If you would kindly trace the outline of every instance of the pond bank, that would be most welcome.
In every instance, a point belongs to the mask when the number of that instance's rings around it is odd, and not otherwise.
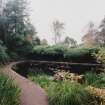
[[[45,92],[41,87],[30,81],[25,78],[26,77],[21,76],[11,69],[12,66],[13,68],[13,65],[19,64],[23,64],[27,62],[28,64],[30,61],[21,61],[19,62],[11,63],[9,64],[4,66],[3,69],[5,70],[3,70],[5,74],[9,75],[16,83],[21,89],[22,90],[21,95],[21,105],[48,105],[48,103],[47,96]],[[50,64],[54,64],[54,62],[44,61],[31,61],[32,66],[33,64],[36,65],[40,63],[40,64],[44,63],[43,64],[49,63]],[[66,62],[67,63],[61,62],[55,62],[55,64],[69,64]],[[94,64],[93,64],[94,66],[96,65]]]
[[[21,72],[22,70],[26,72],[26,69],[28,69],[28,66],[32,67],[32,66],[38,66],[42,64],[43,65],[44,64],[43,68],[44,68],[45,64],[48,64],[48,66],[51,66],[51,65],[49,65],[49,64],[53,64],[54,65],[54,64],[64,64],[65,63],[65,64],[69,64],[67,61],[66,63],[65,62],[62,63],[62,62],[48,62],[48,61],[23,61],[23,62],[19,62],[19,63],[17,63],[17,66],[22,67],[22,69],[20,69]],[[98,90],[98,92],[100,92],[100,90],[103,92],[103,95],[105,93],[105,89],[97,89],[97,88],[94,88]],[[94,66],[98,65],[98,64],[92,64]],[[83,64],[83,65],[88,65],[88,64]],[[74,63],[74,65],[78,63]],[[102,97],[102,99],[105,99]],[[29,72],[25,73],[26,74]],[[91,64],[89,64],[91,66]],[[23,68],[25,69],[23,70]],[[104,105],[103,103],[102,105]],[[31,68],[31,69],[33,69]],[[39,69],[39,70],[41,70]],[[17,72],[19,72],[17,71]],[[101,96],[100,94],[99,94]],[[72,64],[73,64],[73,63]],[[26,67],[25,66],[26,66]],[[42,66],[41,66],[42,67]],[[25,67],[25,68],[24,67]],[[14,69],[15,70],[15,69]],[[23,73],[24,74],[24,73]],[[21,74],[22,75],[22,74]],[[36,83],[36,82],[35,82]],[[97,94],[96,94],[97,95]]]
[[[26,67],[30,66],[31,68],[31,66],[42,67],[44,69],[45,68],[46,70],[46,68],[50,69],[50,73],[52,69],[52,71],[55,70],[65,70],[75,73],[85,73],[87,71],[91,71],[92,69],[97,70],[102,66],[100,64],[88,63],[77,63],[67,62],[63,62],[49,61],[42,61],[30,60],[26,61],[28,60],[24,61],[22,61],[17,63],[17,65],[18,65],[22,66],[23,64],[23,68],[24,67],[28,66]],[[24,66],[25,63],[26,66]]]

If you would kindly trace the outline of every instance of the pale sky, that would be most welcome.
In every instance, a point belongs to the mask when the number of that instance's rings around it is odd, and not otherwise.
[[[105,14],[105,0],[30,0],[31,2],[30,6],[31,6],[32,13],[31,14],[31,18],[32,22],[35,26],[37,30],[38,34],[38,35],[41,39],[45,38],[51,43],[53,42],[53,38],[54,36],[52,32],[52,22],[56,20],[58,20],[65,23],[65,35],[63,36],[69,36],[75,39],[79,42],[80,42],[83,35],[84,27],[91,21],[96,22],[94,23],[99,24],[102,19],[104,18]]]

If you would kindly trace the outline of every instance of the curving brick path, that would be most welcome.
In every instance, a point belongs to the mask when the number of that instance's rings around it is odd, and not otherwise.
[[[21,90],[20,105],[48,105],[48,101],[46,92],[39,86],[25,78],[21,76],[11,69],[11,68],[14,63],[10,63],[12,64],[5,65],[3,68],[3,72],[9,76],[9,77],[13,79],[15,83],[19,86]]]

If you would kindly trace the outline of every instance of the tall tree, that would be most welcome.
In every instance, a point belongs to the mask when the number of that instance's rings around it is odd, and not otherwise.
[[[0,27],[0,37],[4,43],[8,48],[8,49],[12,50],[17,51],[22,54],[22,52],[27,52],[31,51],[30,48],[32,48],[31,43],[32,43],[32,39],[33,35],[37,34],[36,33],[35,29],[31,23],[29,19],[28,9],[27,8],[27,4],[26,0],[8,0],[8,2],[7,2],[5,7],[4,7],[2,16],[0,16],[0,22],[1,20]],[[24,50],[26,51],[23,51],[23,46],[25,47]]]
[[[95,27],[94,23],[93,22],[89,22],[89,24],[87,26],[87,30],[86,34],[82,37],[83,44],[88,47],[94,46],[98,43],[96,41],[96,37],[98,32],[96,28]]]
[[[24,0],[9,0],[7,3],[5,8],[4,9],[3,14],[3,18],[4,16],[6,20],[5,27],[5,35],[4,33],[5,38],[4,42],[7,43],[8,46],[8,40],[11,38],[15,39],[13,38],[15,37],[20,37],[24,39],[28,36],[26,35],[30,36],[28,35],[32,36],[37,33],[35,31],[35,30],[33,26],[30,22],[29,17],[27,6],[27,2]]]
[[[53,29],[54,35],[55,39],[54,37],[55,44],[60,43],[63,30],[64,30],[64,23],[61,22],[57,20],[53,22]]]
[[[0,15],[2,15],[2,1],[4,0],[0,0]]]
[[[71,38],[67,36],[64,41],[64,45],[69,48],[70,47],[77,47],[77,41],[72,38]]]
[[[0,15],[2,15],[3,11],[3,9],[7,0],[0,0]]]
[[[104,45],[105,45],[105,16],[101,23],[99,27],[101,31],[100,32],[99,36],[101,44]]]
[[[33,38],[33,46],[40,45],[41,45],[41,39],[40,41],[39,37],[35,36],[37,37]]]
[[[42,45],[48,45],[48,43],[46,39],[43,39],[41,42]]]
[[[8,22],[8,28],[9,26],[8,32],[13,35],[19,34],[20,35],[24,35],[27,33],[25,32],[26,30],[28,19],[28,15],[26,11],[26,6],[27,6],[25,1],[23,0],[11,0],[7,2],[6,7],[3,12],[5,13],[3,13],[6,18],[7,16]]]

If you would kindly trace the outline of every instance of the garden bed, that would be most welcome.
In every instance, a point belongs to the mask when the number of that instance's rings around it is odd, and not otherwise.
[[[100,77],[98,80],[99,73],[97,77],[97,73],[95,70],[95,73],[92,73],[92,71],[89,71],[87,74],[87,71],[83,72],[80,73],[84,75],[83,81],[82,83],[78,83],[78,81],[71,81],[71,75],[73,74],[73,75],[75,74],[75,77],[77,77],[81,74],[74,71],[73,71],[74,73],[72,73],[69,71],[67,70],[63,71],[63,73],[69,73],[66,76],[68,76],[70,77],[69,80],[66,78],[69,78],[64,75],[63,75],[64,79],[59,79],[61,80],[54,79],[54,77],[56,74],[56,73],[58,69],[61,73],[62,75],[62,70],[63,70],[62,67],[64,67],[64,65],[68,65],[70,66],[72,64],[61,62],[62,63],[56,62],[57,63],[51,62],[43,61],[41,62],[32,61],[32,62],[27,61],[29,62],[24,62],[18,63],[18,64],[13,66],[13,70],[14,69],[20,74],[26,77],[30,80],[41,86],[41,87],[45,89],[48,94],[49,104],[52,105],[100,105],[101,101],[102,101],[100,97],[96,97],[92,92],[87,89],[88,84],[89,85],[92,85],[97,87],[104,88],[104,84],[105,80],[104,79],[105,75],[103,73],[103,78],[101,74],[100,73]],[[57,68],[59,67],[57,66],[61,67],[62,68]],[[95,64],[92,65],[95,66]],[[97,80],[97,81],[95,80],[96,78]],[[96,83],[96,84],[94,83],[95,81]],[[73,66],[75,65],[74,63]],[[79,63],[78,65],[80,65]]]

